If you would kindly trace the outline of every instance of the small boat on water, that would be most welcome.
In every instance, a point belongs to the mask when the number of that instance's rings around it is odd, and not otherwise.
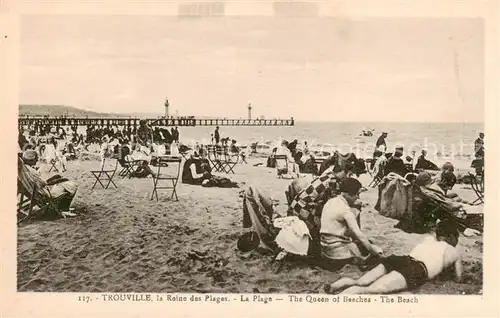
[[[363,129],[361,133],[360,132],[360,136],[368,137],[372,137],[374,134],[375,129],[370,129],[372,130],[367,129]]]

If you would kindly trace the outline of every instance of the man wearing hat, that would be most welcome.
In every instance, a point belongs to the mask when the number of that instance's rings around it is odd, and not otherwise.
[[[377,139],[376,144],[376,150],[384,152],[386,152],[387,148],[386,142],[385,139],[388,135],[388,133],[386,132],[382,132],[381,136]]]
[[[214,134],[215,144],[219,144],[220,139],[219,126],[216,126],[216,128],[214,132]]]
[[[394,153],[392,157],[388,159],[384,172],[385,174],[386,175],[392,172],[404,177],[408,171],[404,163],[402,158],[404,149],[403,146],[397,146]]]
[[[37,152],[33,149],[28,149],[24,151],[22,155],[23,162],[27,165],[31,167],[34,167],[36,164],[38,160],[38,156]]]
[[[479,133],[479,137],[475,140],[475,158],[479,159],[483,159],[484,157],[484,133],[480,132],[482,133]]]

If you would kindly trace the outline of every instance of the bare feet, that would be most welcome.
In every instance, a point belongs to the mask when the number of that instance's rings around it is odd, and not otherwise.
[[[350,278],[344,277],[331,284],[326,284],[324,287],[325,293],[329,294],[334,293],[344,288],[349,287],[355,285],[356,281],[354,279]]]

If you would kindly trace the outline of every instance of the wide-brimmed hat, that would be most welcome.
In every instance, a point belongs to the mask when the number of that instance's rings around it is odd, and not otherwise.
[[[38,156],[36,151],[32,149],[27,149],[29,150],[24,151],[22,157],[23,160],[26,161],[32,161],[37,159],[37,155]]]
[[[254,250],[259,246],[260,242],[260,241],[259,237],[257,233],[253,231],[249,231],[251,232],[244,233],[238,240],[237,245],[238,250],[242,252],[248,252]]]

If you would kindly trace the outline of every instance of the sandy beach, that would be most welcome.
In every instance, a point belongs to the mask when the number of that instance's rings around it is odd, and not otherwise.
[[[68,170],[63,175],[80,183],[75,201],[77,217],[47,221],[31,221],[18,225],[17,291],[76,292],[141,292],[264,293],[322,293],[323,284],[345,275],[355,277],[363,273],[354,266],[347,266],[335,273],[298,262],[286,264],[280,273],[275,273],[276,266],[271,263],[272,257],[255,251],[245,255],[237,250],[236,243],[241,231],[242,200],[239,196],[240,189],[205,188],[178,183],[179,202],[170,201],[170,191],[159,191],[159,202],[149,200],[153,186],[153,179],[131,179],[115,176],[116,188],[90,190],[94,180],[90,171],[98,167],[98,161],[74,161],[68,163]],[[460,236],[460,244],[464,262],[465,278],[461,284],[440,278],[425,284],[414,292],[422,294],[482,294],[483,264],[483,236],[468,237]],[[405,233],[393,227],[398,221],[381,216],[373,208],[377,198],[377,190],[372,188],[361,194],[361,200],[369,204],[363,210],[361,220],[363,230],[374,243],[382,247],[386,254],[407,254],[422,235]],[[275,169],[252,166],[256,163],[265,162],[264,158],[249,158],[249,164],[238,164],[230,178],[235,181],[258,186],[285,205],[284,192],[290,181],[277,178]],[[473,200],[476,196],[468,186],[458,184],[454,190],[466,199]],[[361,175],[360,180],[366,186],[370,180],[369,175]]]

